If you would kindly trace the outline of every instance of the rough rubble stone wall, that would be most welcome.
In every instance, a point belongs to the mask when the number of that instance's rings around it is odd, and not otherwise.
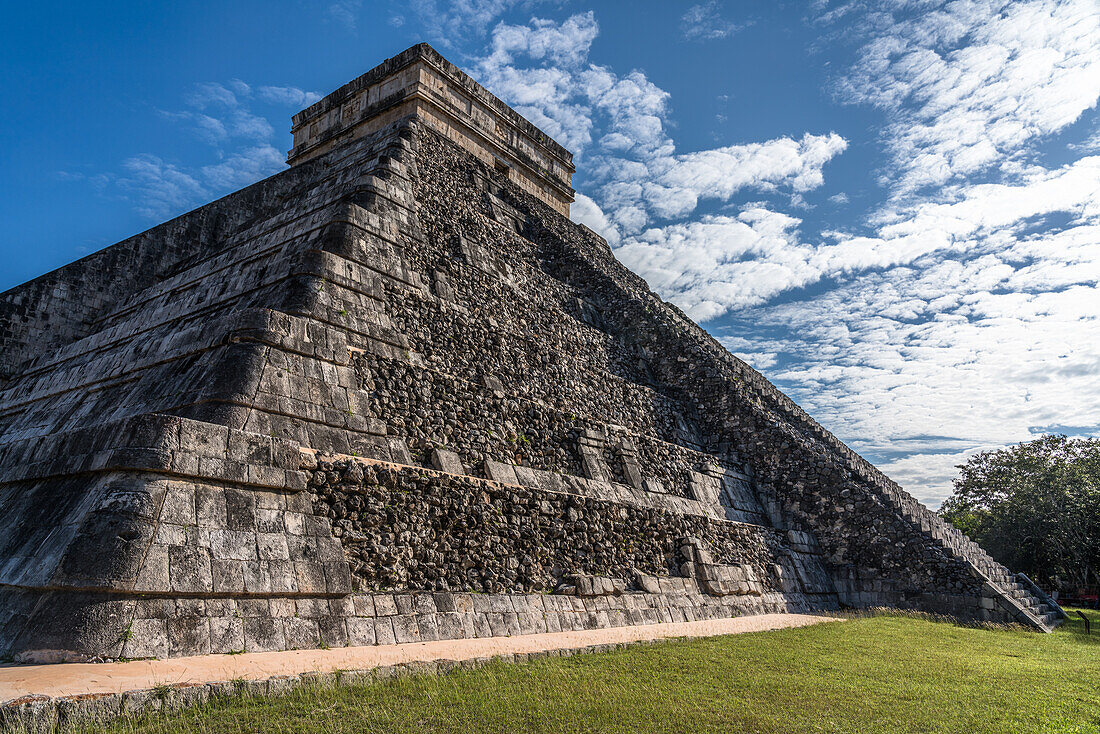
[[[783,534],[773,529],[647,507],[638,507],[562,492],[551,492],[408,468],[362,465],[352,459],[341,462],[325,462],[314,472],[310,485],[315,513],[330,519],[350,558],[352,574],[362,590],[459,590],[491,593],[553,591],[566,577],[578,574],[619,579],[633,583],[638,573],[659,577],[680,575],[682,539],[694,537],[709,549],[714,562],[721,565],[751,565],[767,591],[782,591],[782,584],[775,572],[775,560],[786,551]],[[832,593],[829,582],[806,591],[826,595]]]
[[[467,466],[476,467],[487,458],[512,464],[532,466],[565,474],[584,475],[577,440],[586,430],[601,432],[609,425],[622,426],[599,411],[599,403],[586,404],[576,396],[567,402],[550,402],[547,393],[530,397],[537,380],[532,373],[521,383],[527,390],[505,391],[505,383],[497,378],[488,385],[398,362],[361,355],[354,360],[361,388],[371,394],[371,411],[405,437],[412,456],[427,465],[431,448],[446,448],[457,452]],[[662,490],[688,497],[689,472],[714,459],[709,455],[644,434],[632,433],[639,466],[644,476],[660,481]],[[621,440],[611,435],[601,453],[604,462],[614,480],[625,484]],[[547,383],[556,391],[571,381],[552,382]],[[668,409],[658,397],[656,410]],[[471,346],[470,354],[484,354]]]

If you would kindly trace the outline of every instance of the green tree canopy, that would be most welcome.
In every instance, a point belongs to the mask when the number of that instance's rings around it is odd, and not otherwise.
[[[1098,585],[1100,575],[1100,439],[1070,439],[1063,435],[1051,435],[1001,450],[980,453],[967,460],[954,482],[954,493],[944,504],[940,514],[986,549],[996,560],[1015,571],[1022,571],[1039,583],[1064,589]]]

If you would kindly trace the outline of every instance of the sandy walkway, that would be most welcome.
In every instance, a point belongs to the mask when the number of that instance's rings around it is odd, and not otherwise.
[[[735,618],[514,636],[347,648],[205,656],[119,663],[94,663],[39,665],[17,665],[0,667],[0,702],[30,694],[55,697],[92,693],[118,693],[139,689],[149,689],[161,684],[198,683],[239,679],[264,679],[279,675],[295,675],[312,671],[359,670],[400,663],[446,659],[456,660],[559,649],[581,648],[593,645],[679,637],[697,637],[772,630],[838,620],[832,617],[795,614],[769,614]]]

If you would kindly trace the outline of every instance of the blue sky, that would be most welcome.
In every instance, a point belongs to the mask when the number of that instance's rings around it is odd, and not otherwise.
[[[0,92],[9,102],[3,119],[0,289],[8,288],[284,168],[292,113],[416,41],[426,40],[577,154],[575,218],[604,233],[624,262],[797,400],[817,419],[934,508],[949,492],[954,466],[976,451],[1004,446],[1052,429],[1076,435],[1100,435],[1100,51],[1099,0],[712,2],[610,2],[481,0],[298,2],[20,4],[9,9],[0,38]]]

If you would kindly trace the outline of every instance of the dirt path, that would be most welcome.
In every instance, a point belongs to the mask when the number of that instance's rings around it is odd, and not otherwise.
[[[56,697],[95,693],[119,693],[131,690],[150,689],[162,684],[199,683],[240,679],[265,679],[275,676],[341,670],[360,670],[401,663],[447,659],[456,660],[559,649],[582,648],[594,645],[680,637],[697,637],[765,631],[840,620],[832,617],[797,614],[768,614],[735,618],[514,636],[330,649],[217,655],[117,663],[95,663],[36,665],[15,665],[0,667],[0,702],[32,694]]]

